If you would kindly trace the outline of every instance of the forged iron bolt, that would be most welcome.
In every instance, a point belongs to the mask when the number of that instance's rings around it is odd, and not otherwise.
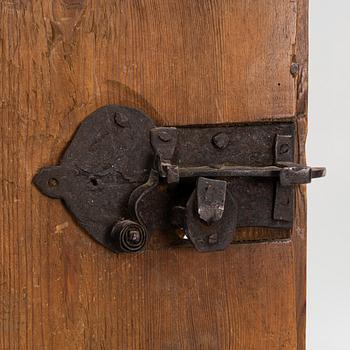
[[[290,72],[294,78],[298,73],[299,69],[299,64],[294,62],[294,63],[291,64],[290,68]]]
[[[289,152],[289,145],[287,144],[281,144],[280,149],[279,147],[279,152],[280,154],[284,154],[288,152]]]
[[[114,116],[114,120],[117,125],[123,128],[127,126],[128,122],[128,120],[127,116],[123,113],[119,112],[115,112]]]
[[[153,231],[157,227],[168,227],[170,206],[181,203],[187,207],[175,207],[171,222],[179,229],[175,231],[180,238],[185,237],[198,251],[211,251],[225,249],[232,241],[236,226],[261,226],[291,228],[293,224],[294,190],[291,186],[310,182],[312,178],[325,176],[325,168],[310,168],[302,164],[292,163],[295,137],[294,123],[282,121],[275,124],[265,123],[258,128],[254,125],[232,125],[216,128],[197,126],[186,128],[156,127],[153,121],[141,113],[125,107],[108,106],[95,112],[83,122],[62,159],[62,164],[43,168],[33,179],[33,183],[44,194],[51,198],[66,198],[67,206],[88,233],[107,248],[115,252],[134,253],[145,248],[150,235],[147,231],[146,222]],[[126,219],[128,205],[132,209],[130,213],[135,221]],[[107,142],[95,142],[101,138],[101,129]],[[113,194],[108,190],[109,182],[113,182]],[[153,167],[151,161],[155,154],[159,154]],[[110,143],[108,134],[118,137]],[[236,145],[242,137],[246,138],[241,145]],[[149,178],[145,184],[143,178],[149,172]],[[236,177],[244,177],[244,181],[236,181]],[[212,187],[214,191],[208,191],[207,183]],[[147,205],[137,206],[139,201]],[[242,210],[242,215],[238,216],[238,210]],[[224,158],[224,151],[230,153]],[[200,177],[204,182],[200,187]],[[125,187],[127,178],[129,185]],[[181,185],[175,185],[181,180]],[[146,218],[145,223],[140,218]],[[217,181],[226,185],[221,186]]]
[[[158,135],[159,139],[164,142],[169,142],[172,138],[170,134],[168,132],[164,131],[160,131]]]
[[[219,148],[217,149],[222,149],[226,148],[229,142],[229,138],[227,134],[225,133],[220,133],[214,136],[213,135],[212,141],[215,147]]]

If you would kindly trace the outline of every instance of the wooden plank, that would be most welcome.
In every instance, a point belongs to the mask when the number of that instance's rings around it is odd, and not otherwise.
[[[299,186],[296,196],[296,217],[292,238],[294,248],[296,301],[297,333],[297,350],[303,350],[306,346],[305,334],[306,326],[306,247],[307,240],[306,227],[307,215],[306,198],[306,186]],[[296,81],[296,117],[297,123],[298,145],[297,153],[299,156],[298,163],[306,164],[305,146],[307,133],[308,101],[308,0],[298,0],[297,37],[295,48],[295,60],[299,65],[299,72]]]
[[[162,125],[267,120],[299,115],[300,154],[302,159],[306,126],[305,109],[298,107],[305,98],[306,74],[296,79],[290,73],[290,64],[295,57],[302,60],[304,72],[307,58],[305,48],[296,40],[305,42],[305,30],[297,36],[296,27],[306,23],[306,1],[273,0],[255,1],[205,0],[61,1],[54,2],[13,0],[0,2],[0,95],[1,138],[0,189],[0,275],[0,348],[5,349],[87,349],[91,348],[144,349],[296,349],[297,336],[302,340],[304,327],[305,205],[298,206],[298,215],[292,241],[258,244],[238,244],[223,252],[202,255],[190,249],[149,251],[139,256],[113,255],[92,241],[74,222],[61,203],[42,196],[31,184],[32,177],[40,167],[55,163],[82,119],[98,107],[110,103],[120,103],[140,108]]]

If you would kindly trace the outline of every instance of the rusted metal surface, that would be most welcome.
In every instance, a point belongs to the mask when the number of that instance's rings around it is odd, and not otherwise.
[[[81,125],[63,156],[59,165],[41,169],[34,179],[36,186],[49,197],[62,199],[68,209],[75,217],[78,223],[96,240],[114,252],[135,252],[144,249],[154,230],[178,238],[176,231],[180,228],[183,232],[182,237],[188,238],[199,251],[222,250],[233,241],[235,227],[259,226],[291,229],[293,221],[294,185],[311,182],[311,178],[324,176],[325,168],[310,168],[294,163],[295,126],[293,122],[284,122],[220,126],[156,127],[151,119],[139,111],[127,107],[111,105],[99,109],[86,118]]]
[[[227,182],[225,181],[205,178],[199,176],[197,183],[197,213],[199,218],[208,224],[221,220],[224,210],[226,197],[227,187]]]
[[[224,249],[232,242],[237,222],[237,214],[238,210],[237,203],[230,193],[226,189],[226,181],[221,181],[215,184],[215,180],[199,178],[197,187],[192,194],[189,199],[186,206],[185,227],[186,235],[198,251],[205,252],[220,250]],[[223,209],[218,209],[221,205],[223,205]],[[203,197],[208,197],[204,201]],[[202,217],[199,215],[202,211]]]
[[[119,251],[110,235],[111,230],[118,221],[129,218],[128,203],[131,192],[148,180],[154,156],[149,137],[150,130],[155,127],[153,121],[139,111],[130,108],[111,105],[99,109],[87,117],[81,124],[64,154],[58,166],[48,167],[41,169],[34,179],[35,185],[45,194],[50,197],[62,199],[66,207],[74,216],[78,223],[82,227],[97,241],[113,251]],[[55,184],[51,183],[55,179]]]

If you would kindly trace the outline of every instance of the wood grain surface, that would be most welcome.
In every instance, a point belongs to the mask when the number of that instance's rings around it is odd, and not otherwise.
[[[0,2],[0,155],[0,345],[1,349],[119,349],[181,350],[213,349],[258,350],[305,349],[305,266],[306,224],[305,189],[298,188],[296,218],[291,239],[261,243],[235,244],[223,252],[200,254],[191,249],[169,249],[150,251],[134,256],[113,254],[94,242],[80,229],[60,202],[42,196],[30,181],[39,168],[56,163],[80,122],[95,109],[111,102],[139,108],[163,125],[271,120],[278,118],[295,118],[298,126],[298,151],[301,162],[305,161],[304,146],[307,127],[307,0],[130,0],[108,1],[61,0],[53,1],[5,0]],[[298,74],[292,76],[290,69],[292,61],[299,64]]]

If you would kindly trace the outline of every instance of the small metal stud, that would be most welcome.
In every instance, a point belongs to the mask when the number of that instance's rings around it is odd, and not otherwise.
[[[164,131],[160,131],[158,134],[159,139],[164,142],[168,142],[171,141],[172,137],[171,136],[168,132]]]
[[[123,128],[127,126],[128,124],[128,118],[124,113],[120,112],[115,112],[114,115],[114,120],[117,125]]]
[[[213,145],[219,149],[223,149],[226,148],[229,142],[229,138],[227,134],[225,133],[220,133],[213,136],[212,141]]]
[[[294,62],[293,62],[290,67],[290,72],[293,77],[294,77],[298,74],[299,70],[299,64]]]

